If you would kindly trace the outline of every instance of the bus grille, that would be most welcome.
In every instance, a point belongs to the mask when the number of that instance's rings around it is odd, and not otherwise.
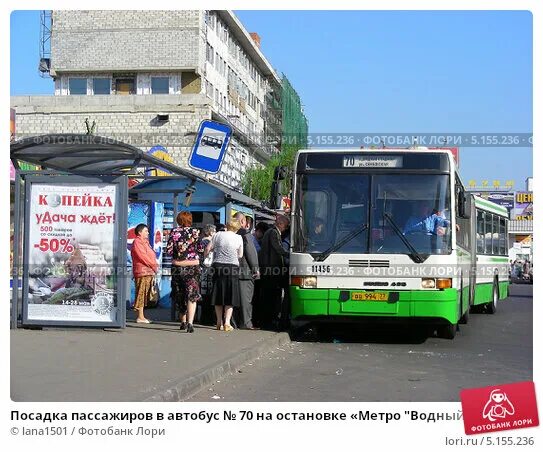
[[[368,267],[373,268],[377,267],[382,268],[388,268],[390,263],[388,260],[349,260],[349,266],[352,267]]]

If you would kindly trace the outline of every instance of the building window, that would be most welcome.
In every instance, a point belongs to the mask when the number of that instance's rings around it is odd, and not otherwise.
[[[136,85],[135,78],[117,78],[115,81],[115,88],[116,94],[121,95],[131,95],[136,93],[135,87]]]
[[[206,18],[207,25],[212,29],[214,30],[215,29],[216,17],[215,13],[210,11],[210,12],[207,13]]]
[[[218,19],[218,24],[219,36],[222,42],[226,43],[228,40],[228,32],[226,26],[223,22]]]
[[[206,51],[206,59],[212,66],[214,62],[214,50],[212,46],[208,43],[207,42]]]
[[[213,99],[214,92],[214,88],[212,84],[208,81],[205,81],[206,91],[206,95],[212,99]]]
[[[154,94],[169,94],[169,77],[151,77],[151,93]]]
[[[229,54],[235,57],[236,48],[236,44],[234,39],[233,37],[229,35],[228,38],[228,46]]]
[[[69,78],[69,94],[72,95],[86,95],[87,93],[87,79],[85,78]]]
[[[109,78],[93,78],[93,94],[98,95],[107,95],[111,94],[111,83]]]

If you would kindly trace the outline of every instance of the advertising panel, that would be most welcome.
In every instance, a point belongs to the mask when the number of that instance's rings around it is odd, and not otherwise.
[[[152,213],[150,233],[151,246],[155,252],[156,258],[158,262],[159,266],[159,273],[162,265],[163,247],[163,232],[164,224],[163,220],[164,212],[164,204],[162,203],[152,202]]]
[[[175,163],[173,157],[170,155],[165,147],[158,145],[151,148],[147,153],[152,156],[166,162],[174,164]],[[169,176],[173,174],[168,171],[161,169],[153,169],[151,170],[147,170],[146,173],[147,176]]]
[[[148,226],[150,244],[154,251],[159,265],[158,274],[160,275],[162,266],[163,244],[163,223],[164,207],[163,203],[159,203],[146,201],[131,202],[128,204],[127,241],[127,263],[130,275],[132,271],[131,267],[132,263],[131,250],[133,242],[136,237],[135,230],[136,226],[140,224],[144,224]],[[135,299],[135,282],[131,278],[130,285],[130,292],[127,307],[132,307]]]
[[[516,192],[515,195],[514,220],[533,220],[533,192]]]
[[[128,206],[127,237],[127,264],[130,268],[132,264],[131,252],[132,244],[136,237],[135,230],[136,226],[140,224],[150,225],[151,206],[150,202],[129,202]]]
[[[25,275],[27,299],[25,319],[31,322],[84,322],[104,324],[117,322],[118,306],[117,300],[116,261],[116,204],[118,185],[109,183],[69,184],[55,182],[27,184],[27,209],[26,214],[28,227],[25,254]]]

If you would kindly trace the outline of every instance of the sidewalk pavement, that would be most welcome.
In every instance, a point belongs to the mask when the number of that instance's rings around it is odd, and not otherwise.
[[[135,324],[135,313],[127,311],[127,325],[125,329],[73,329],[48,327],[41,330],[16,329],[11,331],[11,397],[13,401],[52,402],[183,401],[204,388],[234,372],[245,364],[290,341],[288,334],[254,330],[217,331],[214,327],[195,325],[195,332],[191,334],[179,329],[179,323],[169,321],[169,309],[148,309],[145,314],[154,323],[148,324]]]

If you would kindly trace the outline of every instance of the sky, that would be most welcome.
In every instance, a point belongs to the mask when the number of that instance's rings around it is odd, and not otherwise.
[[[532,13],[518,11],[235,11],[244,26],[260,35],[263,53],[278,72],[286,75],[300,95],[312,134],[387,133],[414,135],[422,133],[478,133],[492,135],[503,135],[532,132]],[[38,71],[40,27],[39,11],[14,11],[11,16],[11,95],[54,94],[53,80],[41,78]],[[466,147],[460,150],[460,172],[465,185],[472,179],[480,183],[484,180],[514,180],[516,190],[524,190],[526,177],[533,176],[532,149],[515,147]]]

